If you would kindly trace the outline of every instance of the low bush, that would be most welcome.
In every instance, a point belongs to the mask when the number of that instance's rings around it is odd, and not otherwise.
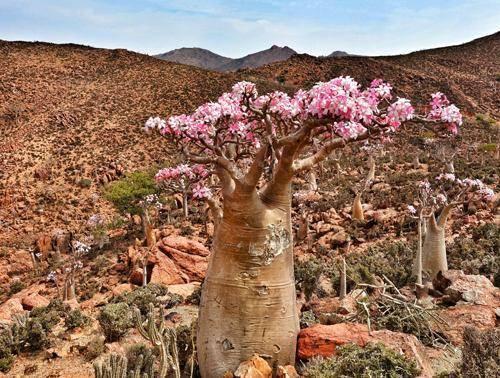
[[[67,329],[73,329],[78,327],[82,327],[86,325],[90,322],[90,318],[84,314],[83,314],[81,310],[77,309],[75,309],[68,313],[68,314],[65,320],[65,325]]]
[[[154,172],[145,172],[137,171],[126,176],[125,177],[110,184],[105,189],[104,194],[105,198],[114,204],[117,209],[123,213],[139,214],[141,210],[138,204],[139,201],[148,195],[154,194],[158,193],[158,189],[154,180]]]
[[[311,361],[304,371],[303,376],[307,378],[339,378],[343,377],[364,378],[407,378],[418,377],[419,371],[415,362],[408,360],[405,356],[394,351],[386,347],[382,344],[376,344],[370,343],[363,348],[353,344],[346,344],[337,348],[337,352],[336,356],[326,359],[319,359]]]
[[[149,305],[151,302],[155,306],[158,302],[158,297],[167,295],[168,291],[167,287],[159,284],[151,284],[151,283],[144,287],[139,287],[130,292],[122,294],[118,296],[113,298],[112,303],[118,303],[122,302],[125,303],[132,308],[133,307],[137,307],[140,311],[142,315],[147,315],[149,309]]]
[[[133,327],[133,320],[131,310],[127,303],[122,302],[120,303],[112,303],[107,305],[102,309],[98,319],[100,325],[103,330],[106,340],[111,342],[119,340],[123,336]]]
[[[451,269],[463,270],[467,274],[479,274],[487,276],[493,276],[495,286],[500,287],[500,256],[498,252],[500,249],[500,227],[492,223],[479,226],[472,231],[472,238],[464,236],[460,236],[454,239],[454,241],[447,246],[447,255],[449,267]]]
[[[462,354],[463,356],[462,368],[461,372],[464,377],[497,377],[500,370],[500,329],[498,328],[482,331],[472,327],[466,327],[464,331],[464,342]]]
[[[298,290],[302,290],[307,300],[309,300],[316,289],[318,282],[320,276],[323,271],[323,264],[319,260],[315,258],[310,259],[305,261],[297,261],[294,266],[295,274],[295,282]]]
[[[351,253],[346,256],[347,288],[350,292],[358,283],[364,283],[373,284],[375,276],[381,277],[384,275],[388,278],[398,287],[404,286],[411,282],[414,255],[416,248],[414,245],[403,241],[395,242],[383,242],[369,247],[367,250],[360,253]],[[340,261],[335,261],[329,269],[331,281],[334,289],[338,292],[340,288]]]

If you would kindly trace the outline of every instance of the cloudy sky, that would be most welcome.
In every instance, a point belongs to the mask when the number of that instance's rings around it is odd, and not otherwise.
[[[395,54],[464,42],[498,31],[500,27],[500,0],[372,0],[309,0],[303,1],[263,0],[0,0],[0,39],[8,40],[47,41],[59,43],[69,42],[107,48],[124,48],[150,54],[154,54],[181,47],[203,47],[225,56],[238,57],[276,45],[287,45],[302,53],[325,55],[335,50],[344,50],[354,54],[373,55]]]

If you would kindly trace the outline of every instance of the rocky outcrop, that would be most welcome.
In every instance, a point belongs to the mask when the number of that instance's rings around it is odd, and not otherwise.
[[[415,336],[386,330],[376,331],[369,332],[366,325],[351,323],[342,323],[333,325],[322,325],[318,324],[302,330],[299,334],[297,356],[301,359],[309,359],[316,356],[327,357],[335,355],[337,347],[349,343],[353,343],[363,347],[368,343],[373,342],[380,342],[398,352],[403,354],[416,361],[424,376],[431,377],[433,373],[432,368],[424,347]]]
[[[208,263],[209,250],[202,244],[196,241],[180,236],[169,236],[161,239],[157,244],[158,249],[173,262],[177,269],[187,276],[187,281],[184,277],[184,282],[195,281],[200,281],[204,278]]]

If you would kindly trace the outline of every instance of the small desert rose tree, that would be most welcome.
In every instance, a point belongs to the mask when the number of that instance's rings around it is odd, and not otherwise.
[[[189,213],[188,200],[189,195],[192,194],[196,198],[201,195],[204,196],[210,196],[210,190],[205,186],[204,181],[209,175],[209,171],[203,165],[199,164],[191,166],[187,164],[181,164],[175,167],[163,168],[156,174],[155,179],[159,186],[164,190],[171,193],[178,193],[182,195],[182,205],[184,217],[187,218]]]
[[[366,90],[350,77],[339,77],[328,82],[318,83],[309,90],[300,90],[292,97],[279,91],[259,96],[254,83],[242,82],[235,84],[231,92],[223,94],[217,101],[202,105],[193,114],[174,116],[168,119],[150,118],[146,124],[146,129],[159,128],[161,133],[181,149],[188,162],[205,165],[215,172],[220,181],[222,201],[222,218],[214,236],[213,248],[202,292],[197,340],[199,364],[203,377],[220,377],[228,370],[234,371],[242,360],[248,359],[253,353],[267,356],[275,362],[284,365],[294,363],[299,326],[295,303],[295,291],[291,223],[291,181],[293,176],[317,166],[334,151],[356,142],[379,139],[398,129],[402,123],[411,119],[444,125],[445,130],[454,131],[461,122],[460,111],[453,105],[433,104],[431,111],[417,116],[409,100],[402,97],[391,103],[391,85],[375,79]]]
[[[417,285],[422,285],[422,275],[424,272],[427,278],[432,279],[440,272],[448,271],[445,237],[445,229],[447,220],[453,208],[459,205],[474,201],[490,201],[494,195],[493,190],[485,185],[479,179],[460,179],[450,172],[436,176],[432,184],[426,180],[419,183],[419,196],[418,209],[411,205],[409,207],[410,212],[418,218],[418,236],[417,253],[414,272],[417,278]],[[439,216],[435,217],[438,210],[440,210]]]
[[[188,206],[188,200],[189,196],[196,200],[200,200],[205,201],[208,205],[212,214],[215,229],[218,225],[222,216],[222,210],[217,199],[213,196],[209,178],[212,178],[212,172],[208,171],[204,165],[198,164],[191,166],[185,164],[181,164],[175,167],[163,168],[156,174],[155,178],[160,188],[171,193],[180,193],[182,196],[184,219],[189,215]]]

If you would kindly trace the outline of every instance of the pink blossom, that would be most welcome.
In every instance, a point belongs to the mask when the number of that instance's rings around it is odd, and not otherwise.
[[[414,109],[411,104],[409,100],[404,98],[398,98],[398,100],[389,106],[387,113],[388,124],[395,129],[401,125],[401,122],[412,119],[414,114]]]
[[[200,183],[198,183],[193,189],[193,198],[198,199],[207,199],[212,197],[212,194],[210,189]]]

